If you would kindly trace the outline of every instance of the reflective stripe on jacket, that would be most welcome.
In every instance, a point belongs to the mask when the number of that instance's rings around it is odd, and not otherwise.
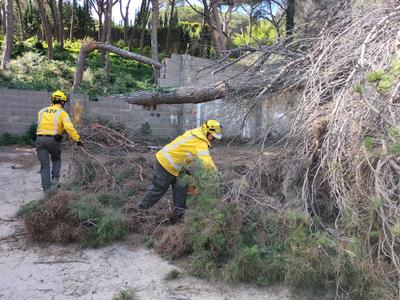
[[[196,157],[202,161],[206,168],[217,170],[209,152],[210,143],[200,128],[197,128],[192,130],[186,131],[183,135],[179,136],[174,140],[156,153],[156,157],[159,163],[170,173],[176,177],[185,165],[186,166],[192,162],[194,157]]]
[[[71,137],[75,141],[79,141],[80,137],[78,133],[75,129],[73,125],[67,112],[65,112],[59,104],[55,104],[48,107],[41,109],[38,113],[38,120],[37,135],[54,135],[61,134],[65,130]]]

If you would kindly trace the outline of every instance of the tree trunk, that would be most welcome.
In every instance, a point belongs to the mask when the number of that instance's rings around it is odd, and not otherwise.
[[[147,22],[149,15],[149,5],[151,0],[145,0],[147,1],[146,5],[142,18],[140,37],[140,50],[143,51],[144,47],[144,38],[146,27]]]
[[[218,31],[218,25],[221,26],[220,21],[217,26],[216,21],[220,19],[219,18],[218,11],[216,11],[216,13],[218,18],[215,18],[214,13],[214,9],[212,8],[216,6],[215,1],[217,0],[211,0],[211,4],[209,8],[207,1],[208,0],[202,0],[204,8],[204,19],[207,24],[208,24],[216,51],[217,56],[220,57],[224,48],[224,44],[223,46],[221,42],[220,31],[222,34],[222,30],[221,27]]]
[[[253,14],[254,10],[254,6],[252,2],[250,5],[250,7],[248,20],[249,22],[249,26],[248,31],[249,39],[253,38],[252,37],[252,34],[254,22],[253,23],[254,19]]]
[[[0,1],[0,26],[2,30],[2,31],[5,35],[6,32],[5,17],[5,9],[3,1]]]
[[[104,51],[111,52],[120,56],[140,62],[145,64],[150,65],[159,70],[163,66],[158,61],[154,61],[147,57],[121,49],[117,47],[99,42],[90,41],[88,42],[84,42],[81,47],[77,63],[77,69],[74,82],[72,89],[72,92],[76,92],[79,87],[82,80],[84,70],[85,62],[87,55],[95,50],[100,50]]]
[[[128,46],[128,35],[129,17],[129,8],[131,0],[128,0],[127,4],[125,8],[125,16],[122,9],[122,0],[120,0],[120,9],[121,17],[123,21],[124,29],[124,45],[127,46]]]
[[[60,42],[60,46],[61,50],[64,50],[64,19],[63,4],[63,0],[58,0],[59,19],[59,28]]]
[[[294,26],[295,5],[295,0],[287,0],[286,19],[286,35],[289,36],[293,34]]]
[[[43,28],[46,40],[48,47],[48,59],[51,60],[53,59],[53,54],[52,37],[51,30],[50,30],[46,15],[45,8],[43,0],[37,0],[38,4],[39,11]]]
[[[229,35],[229,25],[231,21],[232,17],[232,13],[234,6],[234,5],[229,3],[228,5],[228,9],[225,14],[224,16],[223,23],[223,30],[228,37]]]
[[[98,35],[98,41],[101,41],[102,37],[103,27],[103,12],[99,12],[98,15],[99,28]]]
[[[17,8],[18,15],[20,24],[20,29],[21,39],[24,40],[25,40],[25,34],[23,18],[22,13],[20,2],[20,0],[16,0]]]
[[[48,0],[48,4],[49,4],[53,21],[54,27],[54,31],[56,38],[57,42],[60,42],[59,27],[58,14],[56,10],[56,7],[55,0]]]
[[[112,34],[112,12],[113,0],[107,0],[107,4],[106,11],[105,19],[107,26],[104,27],[104,31],[106,32],[106,36],[105,38],[106,44],[111,45],[112,41],[111,32]],[[108,82],[110,78],[110,56],[109,52],[105,52],[105,57],[104,76],[106,81]]]
[[[72,42],[73,37],[73,33],[75,13],[76,0],[73,0],[72,6],[71,11],[72,9],[71,14],[70,29],[70,33],[69,37]]]
[[[228,86],[223,80],[218,82],[205,85],[199,85],[175,88],[170,90],[156,91],[142,91],[126,96],[122,96],[117,98],[123,98],[127,103],[132,104],[142,105],[165,104],[201,103],[223,98],[228,93]]]
[[[158,55],[158,33],[159,13],[159,0],[152,0],[152,21],[151,42],[151,54],[152,58],[155,62],[159,60]]]
[[[225,47],[226,43],[224,33],[223,35],[223,30],[221,21],[219,13],[218,4],[218,0],[211,0],[211,10],[213,22],[215,27],[214,30],[217,32],[219,45],[220,51],[226,49]]]
[[[6,35],[5,46],[3,54],[2,61],[0,67],[2,69],[6,69],[8,66],[11,57],[11,53],[13,44],[13,0],[7,0],[6,5],[4,18],[5,18]]]
[[[174,14],[175,4],[175,0],[172,0],[171,2],[170,11],[169,22],[167,30],[167,31],[166,45],[165,52],[168,57],[171,53],[171,32],[173,24],[174,18],[173,19]]]

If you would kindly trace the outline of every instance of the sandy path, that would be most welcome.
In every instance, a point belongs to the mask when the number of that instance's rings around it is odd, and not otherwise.
[[[74,246],[42,246],[26,241],[20,220],[15,220],[15,214],[21,204],[38,199],[42,196],[38,166],[34,152],[26,149],[20,149],[15,148],[0,148],[0,275],[0,299],[110,299],[124,288],[132,289],[140,299],[291,299],[291,293],[286,289],[278,287],[263,289],[247,285],[230,286],[223,284],[214,284],[185,275],[173,281],[165,281],[164,278],[167,273],[176,267],[150,250],[145,249],[132,240],[97,250],[89,249],[80,249]]]

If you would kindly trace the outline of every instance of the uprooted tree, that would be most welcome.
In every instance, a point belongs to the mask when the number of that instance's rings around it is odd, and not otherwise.
[[[201,87],[187,87],[178,89],[136,93],[125,97],[126,102],[137,104],[173,103],[196,103],[221,98],[229,99],[230,104],[240,105],[245,104],[250,109],[272,92],[276,95],[295,90],[299,93],[299,103],[293,117],[290,130],[283,142],[283,150],[271,158],[262,154],[266,149],[262,146],[258,162],[224,195],[224,200],[230,203],[235,199],[246,216],[248,211],[276,211],[280,215],[293,210],[306,216],[310,221],[309,225],[312,232],[323,229],[330,247],[321,246],[333,268],[337,269],[336,287],[338,294],[349,289],[343,278],[350,268],[361,273],[359,290],[367,291],[371,284],[379,284],[380,297],[399,297],[400,259],[400,178],[400,37],[398,31],[400,23],[400,7],[389,1],[377,6],[367,5],[361,9],[347,1],[339,1],[322,15],[320,20],[325,20],[316,37],[301,39],[301,30],[295,33],[296,39],[284,39],[272,46],[258,49],[259,56],[255,63],[238,78]],[[364,297],[373,297],[371,289]],[[362,12],[368,7],[368,15]]]
[[[84,40],[81,47],[77,62],[77,65],[75,77],[71,92],[77,91],[81,83],[84,71],[86,59],[88,55],[92,52],[96,50],[102,50],[102,51],[114,53],[122,57],[134,60],[151,66],[155,69],[159,70],[162,66],[160,63],[142,55],[124,50],[112,45],[94,41],[92,40]]]

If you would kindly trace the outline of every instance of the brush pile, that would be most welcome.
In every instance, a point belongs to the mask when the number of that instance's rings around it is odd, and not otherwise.
[[[400,149],[400,49],[400,8],[395,1],[386,1],[380,5],[364,4],[362,8],[348,1],[338,1],[319,34],[311,40],[293,40],[281,53],[293,53],[293,56],[282,54],[280,72],[276,78],[274,93],[284,93],[294,88],[299,92],[299,103],[294,115],[290,130],[284,141],[284,150],[272,157],[261,155],[257,164],[238,181],[233,184],[230,193],[225,198],[226,202],[235,200],[246,215],[250,211],[269,212],[273,211],[283,216],[292,211],[304,215],[312,235],[323,233],[329,242],[320,245],[336,274],[331,274],[338,297],[387,298],[398,298],[400,294]],[[269,92],[270,76],[259,87],[265,87],[265,96]],[[353,284],[343,280],[348,274],[352,270]],[[378,293],[372,291],[368,284],[374,285]],[[276,83],[282,83],[281,89],[277,90]],[[358,277],[359,273],[372,275]],[[291,246],[302,247],[298,242]]]
[[[136,209],[137,197],[144,192],[151,178],[153,154],[148,152],[145,144],[131,140],[122,128],[112,128],[96,122],[89,125],[81,130],[87,148],[73,147],[69,175],[72,181],[60,189],[51,191],[44,199],[30,203],[22,207],[19,214],[23,216],[28,237],[34,241],[63,243],[70,242],[80,242],[85,245],[94,247],[106,245],[120,239],[128,232],[152,233],[159,225],[168,222],[169,207],[166,201],[162,201],[154,209],[142,212]]]

